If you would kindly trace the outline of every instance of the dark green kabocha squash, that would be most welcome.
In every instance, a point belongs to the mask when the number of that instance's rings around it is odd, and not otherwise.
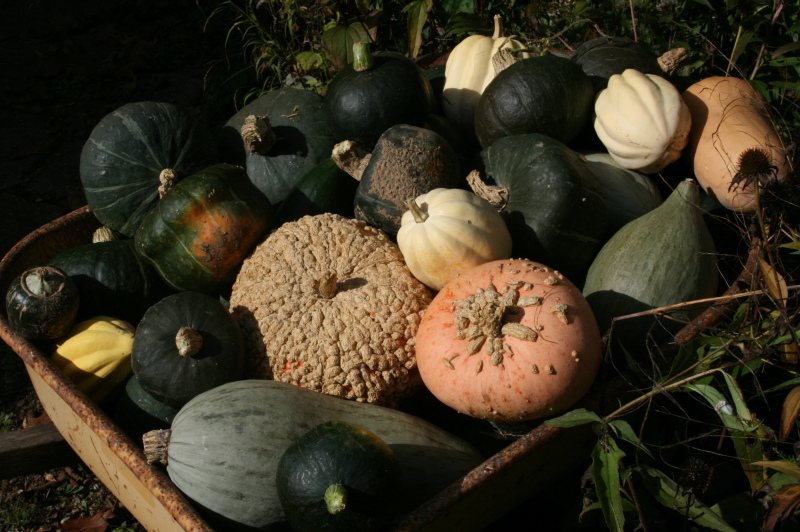
[[[471,174],[468,179],[473,190],[498,208],[505,220],[513,241],[513,256],[540,262],[562,272],[574,283],[578,284],[605,240],[608,217],[600,183],[587,160],[579,153],[546,135],[529,134],[503,137],[480,153],[482,169]]]
[[[377,435],[356,424],[342,421],[330,421],[315,427],[286,449],[278,464],[276,475],[277,491],[288,522],[296,532],[317,532],[324,531],[347,532],[371,532],[379,530],[389,521],[401,471],[397,457],[391,447]]]
[[[538,133],[547,135],[567,145],[582,132],[589,122],[593,112],[594,90],[588,77],[577,64],[563,57],[552,55],[545,55],[522,59],[501,71],[489,84],[479,98],[475,113],[475,132],[482,147],[488,147],[500,138],[511,135]]]
[[[379,137],[389,128],[398,124],[422,126],[429,112],[435,110],[435,97],[429,80],[415,63],[401,54],[390,52],[379,52],[371,54],[367,43],[354,44],[355,60],[338,72],[330,83],[325,98],[335,142],[350,140],[366,151],[372,151]]]
[[[333,213],[349,218],[354,218],[353,204],[358,182],[352,176],[340,168],[334,160],[329,157],[307,172],[292,188],[284,201],[279,206],[276,215],[276,227],[288,221],[294,221],[306,215],[316,215],[326,213]]]
[[[229,164],[219,164],[205,169],[184,179],[169,190],[142,222],[135,235],[136,251],[156,269],[164,281],[176,290],[217,293],[229,286],[244,259],[273,225],[273,210],[267,198],[250,180],[242,167]]]
[[[579,45],[570,57],[571,60],[580,66],[590,79],[596,92],[606,88],[609,78],[615,74],[620,74],[627,69],[634,69],[646,74],[664,76],[664,72],[659,65],[658,58],[654,52],[644,44],[629,39],[618,37],[597,37]]]
[[[74,281],[80,295],[80,303],[77,320],[83,320],[103,315],[121,319],[133,324],[138,323],[147,308],[173,291],[163,282],[155,269],[136,253],[133,239],[123,239],[90,243],[63,251],[51,260],[49,265],[63,270]]]
[[[444,138],[434,131],[406,124],[399,124],[389,128],[381,135],[360,177],[354,204],[356,217],[394,237],[399,230],[402,216],[407,209],[406,201],[436,188],[466,188],[466,181],[461,175],[458,157],[454,150]]]
[[[310,170],[329,157],[335,143],[322,96],[315,92],[297,88],[286,87],[266,93],[248,104],[227,121],[220,133],[220,144],[224,161],[245,167],[252,182],[263,192],[273,205],[282,202],[293,186]]]
[[[70,277],[63,270],[50,266],[42,266],[28,269],[12,280],[6,295],[6,310],[9,323],[12,329],[24,337],[32,340],[55,339],[66,333],[74,322],[79,309],[80,299],[78,288]]]
[[[102,224],[131,238],[142,220],[158,201],[163,190],[179,180],[205,167],[219,162],[216,142],[206,126],[192,115],[172,104],[146,101],[126,104],[105,116],[93,129],[83,147],[80,162],[80,177],[88,204],[95,215]]]
[[[222,303],[216,298],[196,292],[179,292],[163,299],[149,308],[136,329],[131,360],[133,372],[142,388],[157,400],[178,409],[198,394],[225,383],[242,378],[245,352],[242,335],[238,325]]]

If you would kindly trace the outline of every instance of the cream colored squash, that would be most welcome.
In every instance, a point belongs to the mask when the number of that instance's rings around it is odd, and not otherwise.
[[[615,161],[622,167],[647,173],[658,172],[679,158],[683,149],[687,145],[691,126],[691,115],[677,88],[667,80],[659,76],[642,73],[633,69],[627,69],[621,74],[612,75],[609,79],[608,87],[600,92],[595,101],[595,117],[594,126],[599,138]]]
[[[66,336],[57,341],[56,348],[51,360],[79,389],[96,402],[102,402],[117,386],[121,384],[132,374],[131,359],[135,331],[135,327],[126,321],[106,316],[98,316],[75,325]]]
[[[455,277],[474,267],[490,261],[510,258],[512,242],[510,234],[504,221],[498,212],[488,201],[474,193],[466,190],[438,188],[409,201],[410,209],[403,214],[397,238],[398,245],[411,272],[417,279],[432,289],[437,291]]]
[[[517,40],[503,36],[502,19],[497,14],[494,18],[494,33],[491,37],[483,35],[473,35],[464,39],[451,51],[446,64],[442,101],[443,113],[450,122],[474,135],[474,113],[480,96],[499,71],[492,60],[501,49],[525,49],[524,44]],[[519,59],[530,57],[529,52],[521,52],[511,57]]]

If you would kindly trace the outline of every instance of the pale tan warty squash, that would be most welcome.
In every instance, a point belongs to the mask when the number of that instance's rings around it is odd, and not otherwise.
[[[594,126],[598,136],[615,161],[622,167],[648,173],[656,173],[679,158],[688,141],[691,124],[691,115],[678,90],[672,83],[662,77],[643,73],[633,69],[627,69],[621,74],[612,75],[609,79],[608,87],[600,92],[595,101],[595,119]]]
[[[412,274],[427,286],[437,291],[457,275],[486,262],[510,258],[512,242],[507,226],[498,211],[485,199],[470,191],[459,189],[438,188],[409,201],[409,210],[403,214],[397,240],[399,247]]]
[[[443,113],[453,124],[465,130],[469,135],[474,136],[474,113],[480,96],[499,71],[495,66],[493,58],[502,49],[525,49],[524,43],[503,35],[502,19],[497,14],[494,18],[494,33],[491,37],[483,35],[473,35],[464,39],[451,51],[446,64],[442,101]],[[519,52],[510,58],[530,58],[529,52]]]

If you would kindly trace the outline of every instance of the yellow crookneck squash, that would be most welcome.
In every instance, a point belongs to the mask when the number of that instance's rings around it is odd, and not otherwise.
[[[454,124],[474,136],[474,114],[480,96],[486,87],[502,69],[495,66],[495,62],[504,63],[494,58],[503,49],[521,50],[525,48],[524,44],[517,40],[503,35],[502,19],[497,14],[494,18],[494,33],[491,37],[483,35],[473,35],[464,39],[453,49],[448,57],[445,69],[445,80],[442,99],[443,112],[446,118]],[[530,57],[528,52],[518,52],[507,58],[509,61]]]
[[[132,373],[131,361],[135,327],[126,321],[106,316],[99,316],[74,325],[70,332],[57,342],[55,351],[51,359],[54,364],[61,369],[62,373],[74,383],[77,388],[99,404],[119,385],[123,383]]]

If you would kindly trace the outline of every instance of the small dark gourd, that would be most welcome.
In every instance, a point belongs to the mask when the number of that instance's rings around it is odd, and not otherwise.
[[[136,253],[133,239],[120,240],[102,241],[71,248],[60,253],[50,261],[49,265],[63,270],[74,282],[80,295],[80,304],[77,319],[83,320],[102,315],[111,316],[136,325],[148,307],[173,291],[161,279],[157,271]]]
[[[74,282],[63,270],[50,266],[29,268],[12,281],[6,294],[6,311],[11,328],[24,337],[33,340],[57,338],[65,334],[76,319],[80,303],[80,295]]]
[[[605,334],[611,326],[614,318],[661,307],[713,296],[716,291],[718,276],[714,243],[703,219],[703,212],[699,207],[700,200],[699,185],[693,180],[688,179],[681,182],[660,206],[625,225],[603,247],[589,268],[583,291],[598,321],[601,331]],[[643,342],[652,320],[650,316],[643,321],[638,319],[620,320],[614,327],[613,338],[628,349],[641,352],[644,348]],[[687,309],[677,314],[688,318],[692,311]]]
[[[242,378],[245,353],[242,335],[238,325],[221,302],[217,298],[194,292],[181,292],[169,296],[156,303],[148,309],[138,326],[135,334],[132,358],[133,371],[143,389],[157,400],[178,409],[196,395],[221,384]]]
[[[479,99],[475,112],[475,131],[482,147],[488,147],[500,138],[511,135],[534,133],[545,134],[566,144],[573,140],[588,124],[593,111],[594,91],[590,80],[577,64],[563,57],[552,55],[544,55],[519,60],[499,73],[488,85]]]
[[[380,529],[391,517],[392,500],[398,487],[400,465],[392,448],[376,434],[356,424],[342,421],[331,421],[316,426],[287,448],[279,461],[276,473],[277,492],[288,522],[296,532],[316,532],[322,530],[341,532],[361,531],[370,532]]]
[[[296,220],[306,215],[316,215],[329,212],[350,218],[354,218],[353,204],[358,182],[350,175],[339,167],[333,159],[329,157],[310,170],[292,187],[285,200],[279,206],[276,215],[276,225],[278,226],[286,222]]]
[[[607,86],[609,78],[615,74],[620,74],[627,69],[634,69],[646,74],[664,76],[664,72],[660,66],[656,54],[644,44],[628,39],[620,37],[597,37],[579,45],[570,57],[571,60],[580,66],[590,79],[596,92],[598,92]]]
[[[131,238],[142,220],[159,200],[161,192],[182,178],[219,161],[216,143],[204,124],[173,104],[154,102],[138,102],[124,105],[104,117],[93,129],[82,150],[80,162],[80,177],[88,204],[98,219],[105,225]]]
[[[155,267],[164,281],[176,290],[214,293],[232,282],[238,268],[246,256],[271,227],[273,218],[272,208],[268,200],[249,179],[243,167],[227,164],[220,164],[205,169],[184,179],[166,193],[154,209],[145,217],[135,236],[136,248],[140,255]]]
[[[407,124],[398,124],[387,129],[380,137],[360,178],[354,201],[356,217],[394,237],[399,230],[403,213],[407,210],[406,201],[437,188],[464,188],[466,184],[460,174],[458,157],[448,142],[436,132]]]
[[[298,180],[317,165],[329,157],[335,142],[331,132],[328,116],[322,96],[310,90],[286,87],[266,93],[249,103],[228,120],[220,133],[220,145],[225,161],[245,167],[251,180],[273,205],[282,202]]]
[[[412,61],[399,53],[389,52],[370,53],[368,43],[357,43],[354,47],[354,61],[338,72],[330,83],[325,97],[334,138],[339,142],[346,140],[353,141],[364,150],[371,151],[383,132],[392,126],[403,123],[418,126],[423,124],[428,113],[435,109],[435,97],[430,82],[419,67]]]
[[[474,191],[494,204],[502,214],[512,236],[513,247],[512,256],[540,262],[564,273],[569,279],[578,284],[604,242],[608,217],[600,183],[588,162],[582,155],[548,136],[539,134],[506,136],[481,152],[483,172],[474,171],[468,179]]]

